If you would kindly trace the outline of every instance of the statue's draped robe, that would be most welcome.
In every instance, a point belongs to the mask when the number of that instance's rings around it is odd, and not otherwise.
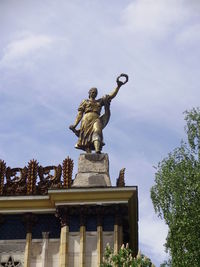
[[[79,138],[75,148],[77,148],[85,150],[89,149],[94,150],[94,147],[93,142],[96,140],[100,141],[102,146],[103,145],[104,145],[103,141],[103,137],[102,130],[104,128],[108,121],[110,116],[109,112],[109,108],[105,109],[106,113],[102,116],[100,116],[102,106],[106,105],[107,101],[106,102],[106,97],[97,100],[93,100],[87,99],[88,100],[83,100],[78,109],[78,111],[82,113],[83,115],[81,122],[79,133]]]

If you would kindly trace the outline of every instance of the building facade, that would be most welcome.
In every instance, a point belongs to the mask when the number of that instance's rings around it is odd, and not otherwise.
[[[96,181],[95,184],[84,184],[77,182],[76,175],[76,186],[73,186],[72,175],[73,161],[68,158],[64,160],[62,165],[42,167],[35,161],[30,161],[27,167],[21,168],[14,168],[6,167],[5,161],[0,162],[0,258],[0,266],[8,267],[62,267],[71,266],[80,267],[99,266],[102,261],[103,253],[108,242],[116,253],[123,243],[128,243],[136,256],[138,249],[138,194],[136,186],[125,186],[123,172],[118,178],[116,186],[111,186],[103,185],[99,175],[104,172],[98,170],[98,177],[91,179]],[[102,156],[95,160],[102,161]],[[94,177],[94,170],[92,170],[92,177]],[[81,167],[78,171],[80,177]],[[84,174],[88,173],[88,168]]]

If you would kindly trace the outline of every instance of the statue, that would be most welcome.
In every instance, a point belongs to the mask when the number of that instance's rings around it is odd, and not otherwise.
[[[128,82],[128,75],[124,74],[119,75],[116,80],[118,86],[109,94],[101,98],[96,100],[97,95],[98,93],[97,88],[91,88],[89,91],[89,99],[82,101],[78,109],[78,113],[74,125],[68,126],[75,134],[78,138],[78,142],[75,146],[75,148],[84,150],[87,153],[91,153],[92,150],[95,150],[96,153],[101,153],[102,147],[104,145],[103,139],[103,135],[102,131],[107,124],[110,118],[110,103],[112,99],[116,96],[121,86]],[[76,128],[80,121],[81,123],[79,131]],[[102,106],[104,106],[104,113],[105,114],[101,115]],[[125,78],[125,81],[120,80],[121,76]]]

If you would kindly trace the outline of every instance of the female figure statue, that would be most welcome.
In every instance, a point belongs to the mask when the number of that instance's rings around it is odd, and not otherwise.
[[[96,99],[98,93],[97,88],[91,88],[89,91],[89,99],[83,100],[78,109],[78,114],[75,120],[75,123],[69,127],[78,137],[78,141],[74,148],[83,150],[90,154],[93,149],[97,153],[101,153],[102,147],[104,144],[103,139],[103,135],[102,131],[108,123],[110,116],[110,103],[112,99],[116,96],[121,86],[128,82],[128,77],[126,74],[122,74],[116,78],[117,87],[108,95],[96,100]],[[80,130],[76,130],[76,128],[81,120]],[[101,117],[101,111],[103,105],[104,107],[104,113]],[[124,82],[119,79],[124,76],[126,80]]]

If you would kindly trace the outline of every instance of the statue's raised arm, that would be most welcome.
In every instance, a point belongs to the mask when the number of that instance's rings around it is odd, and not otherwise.
[[[117,87],[109,94],[109,98],[112,100],[117,94],[121,86],[127,83],[128,81],[128,75],[123,73],[119,75],[116,80],[117,84]],[[124,81],[119,79],[124,78],[126,79]]]
[[[68,127],[78,136],[78,141],[75,147],[78,149],[81,149],[90,154],[93,149],[97,153],[101,153],[102,147],[104,145],[103,138],[103,129],[107,124],[109,120],[110,116],[110,103],[112,99],[116,96],[121,86],[128,82],[128,75],[122,74],[117,77],[116,81],[118,86],[109,94],[102,98],[96,100],[97,95],[98,93],[97,88],[91,88],[89,91],[89,98],[82,101],[78,109],[78,113],[75,120],[74,124]],[[101,110],[104,105],[105,111],[101,116]],[[80,129],[77,130],[76,127],[80,124]]]

